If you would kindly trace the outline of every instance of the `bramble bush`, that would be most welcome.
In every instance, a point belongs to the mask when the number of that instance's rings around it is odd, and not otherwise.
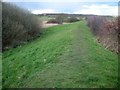
[[[88,25],[91,29],[93,34],[96,36],[99,34],[99,35],[103,33],[100,31],[104,29],[104,25],[106,22],[106,18],[101,16],[89,16],[87,17]]]
[[[112,20],[111,18],[111,20],[106,17],[100,16],[89,16],[88,18],[87,16],[88,25],[91,29],[91,30],[96,37],[98,41],[99,42],[103,44],[104,46],[112,51],[114,51],[118,53],[118,34],[119,30],[118,28],[120,25],[117,23],[120,22],[120,20],[117,16],[117,18]]]

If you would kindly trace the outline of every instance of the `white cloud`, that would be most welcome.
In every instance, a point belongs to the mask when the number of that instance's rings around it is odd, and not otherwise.
[[[71,13],[69,12],[62,12],[52,9],[37,9],[33,10],[28,10],[32,13],[34,14],[38,14],[51,13]]]
[[[80,9],[75,11],[74,13],[77,14],[90,14],[103,15],[114,15],[114,16],[118,15],[118,6],[114,6],[106,5],[102,4],[104,5],[83,5],[81,9],[80,7]]]
[[[80,9],[73,12],[75,14],[88,14],[103,15],[110,15],[117,16],[118,14],[118,6],[112,6],[104,4],[100,5],[97,5],[93,4],[91,5],[85,5],[81,6],[81,8]],[[69,12],[61,12],[54,9],[48,9],[50,8],[46,9],[40,9],[30,10],[33,14],[37,14],[48,13],[71,13]]]
[[[47,13],[59,13],[53,9],[35,9],[37,10],[32,10],[30,11],[34,14],[38,14]]]

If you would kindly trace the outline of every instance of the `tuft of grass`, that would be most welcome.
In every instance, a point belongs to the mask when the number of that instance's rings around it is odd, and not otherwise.
[[[39,38],[27,44],[17,48],[6,51],[3,54],[3,62],[2,60],[3,68],[3,88],[8,87],[27,87],[38,88],[42,87],[49,88],[81,88],[88,88],[117,87],[117,83],[118,83],[117,79],[118,67],[118,62],[117,56],[116,54],[111,52],[96,42],[96,41],[86,24],[86,21],[79,21],[81,22],[76,22],[71,24],[61,25],[50,27],[44,30],[43,35]]]

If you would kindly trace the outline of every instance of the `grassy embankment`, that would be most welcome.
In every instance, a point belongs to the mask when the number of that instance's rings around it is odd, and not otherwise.
[[[66,88],[71,87],[71,88],[76,87],[88,87],[86,88],[95,87],[116,87],[117,85],[117,67],[118,69],[117,55],[104,48],[104,47],[97,43],[95,39],[86,25],[86,21],[82,21],[74,23],[65,25],[61,25],[47,28],[41,37],[27,44],[8,51],[3,52],[3,87],[62,87]]]

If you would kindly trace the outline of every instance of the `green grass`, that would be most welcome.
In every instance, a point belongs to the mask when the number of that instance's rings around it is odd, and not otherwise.
[[[118,83],[117,79],[118,67],[118,59],[116,54],[109,51],[99,44],[98,44],[87,26],[85,21],[81,21],[75,23],[50,27],[44,30],[43,35],[39,38],[27,44],[17,48],[7,51],[6,50],[3,54],[3,62],[2,60],[3,68],[3,87],[44,87],[49,88],[47,87],[55,88],[53,87],[61,88],[59,87],[66,88],[74,88],[78,87],[83,88],[89,88],[96,87],[94,88],[107,87],[117,87],[117,83]]]

